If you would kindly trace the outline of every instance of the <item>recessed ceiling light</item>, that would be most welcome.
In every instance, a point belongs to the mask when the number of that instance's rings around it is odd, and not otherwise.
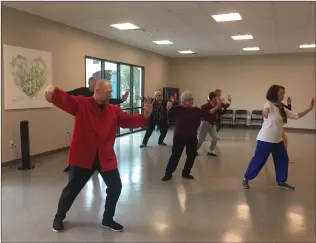
[[[156,40],[158,41],[153,41],[153,43],[160,45],[165,45],[172,44],[174,43],[168,40]]]
[[[177,51],[181,54],[194,54],[196,53],[191,50],[185,50],[183,51]]]
[[[215,21],[220,22],[233,21],[242,20],[242,18],[239,13],[227,13],[229,14],[224,14],[212,15],[212,17],[213,17]]]
[[[246,47],[248,48],[243,48],[244,51],[258,51],[261,49],[258,47]]]
[[[249,34],[245,34],[247,35],[239,35],[231,36],[232,39],[237,40],[246,40],[253,39],[253,36]]]
[[[133,24],[129,23],[122,23],[120,24],[112,24],[111,26],[120,30],[131,30],[140,29],[139,27]]]
[[[315,48],[316,46],[315,44],[302,44],[302,46],[301,44],[299,48],[304,48],[302,49],[307,48]]]

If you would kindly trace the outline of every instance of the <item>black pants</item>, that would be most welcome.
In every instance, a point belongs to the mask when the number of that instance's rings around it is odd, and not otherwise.
[[[190,174],[192,168],[194,163],[197,151],[197,146],[198,142],[197,137],[178,137],[174,136],[173,141],[172,153],[167,166],[165,174],[171,176],[176,169],[177,167],[183,151],[184,147],[186,147],[186,153],[187,157],[184,168],[182,172],[185,175]]]
[[[160,136],[158,142],[159,143],[163,143],[163,142],[165,138],[168,130],[168,125],[166,120],[162,120],[164,121],[151,121],[148,126],[146,132],[146,133],[143,140],[143,144],[147,145],[149,139],[152,134],[153,130],[154,130],[156,125],[159,127],[160,132]]]
[[[217,119],[215,123],[216,127],[216,131],[219,132],[222,127],[222,124],[221,119]]]
[[[103,216],[103,222],[112,222],[115,212],[116,205],[121,193],[122,185],[118,169],[113,170],[109,171],[101,172],[100,164],[98,155],[96,155],[93,167],[90,171],[90,169],[81,168],[77,166],[71,166],[69,173],[69,180],[67,185],[63,190],[59,200],[58,208],[56,216],[62,219],[65,219],[67,213],[71,207],[75,199],[85,185],[91,177],[95,171],[98,171],[101,175],[107,187],[106,191],[107,195],[105,204],[105,208]]]

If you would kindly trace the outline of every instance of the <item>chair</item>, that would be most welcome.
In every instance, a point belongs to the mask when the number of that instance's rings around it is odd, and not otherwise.
[[[226,110],[226,112],[222,115],[221,119],[222,125],[227,124],[233,125],[233,115],[234,111],[232,110]]]
[[[246,128],[247,124],[247,110],[236,110],[235,115],[235,120],[234,124],[235,126],[238,125],[245,125]]]
[[[263,113],[262,115],[263,111],[261,110],[253,110],[251,114],[251,118],[250,120],[251,126],[255,124],[253,123],[260,123],[260,127],[262,125],[263,121]]]

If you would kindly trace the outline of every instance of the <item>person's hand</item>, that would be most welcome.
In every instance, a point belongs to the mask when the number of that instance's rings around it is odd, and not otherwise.
[[[221,103],[223,103],[221,98],[217,96],[216,97],[216,106],[219,107],[223,104]]]
[[[228,95],[228,101],[231,102],[231,95]]]
[[[170,96],[170,101],[174,103],[174,101],[175,101],[173,96]]]
[[[291,103],[291,99],[292,98],[288,97],[287,102],[288,105],[292,104]]]
[[[51,84],[47,86],[45,90],[45,97],[47,101],[51,103],[52,101],[53,95],[55,90],[55,86]]]
[[[311,101],[311,102],[309,110],[312,110],[314,107],[315,103],[315,101],[314,97]]]
[[[127,90],[123,96],[122,97],[121,99],[124,103],[126,101],[129,95],[129,93]]]
[[[153,110],[153,105],[154,99],[150,97],[146,97],[148,98],[144,98],[144,118],[147,119],[150,117]]]

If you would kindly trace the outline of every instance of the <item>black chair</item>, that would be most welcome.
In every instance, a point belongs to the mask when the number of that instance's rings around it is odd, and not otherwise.
[[[259,125],[261,126],[263,122],[263,110],[253,110],[251,114],[251,121],[250,119],[251,126],[255,125],[257,123],[261,124]]]
[[[235,119],[234,123],[235,127],[237,125],[244,125],[246,128],[247,124],[247,110],[236,110],[235,115]]]
[[[232,110],[226,110],[226,112],[222,115],[221,120],[222,125],[229,124],[229,125],[233,125],[233,115],[234,111]]]

